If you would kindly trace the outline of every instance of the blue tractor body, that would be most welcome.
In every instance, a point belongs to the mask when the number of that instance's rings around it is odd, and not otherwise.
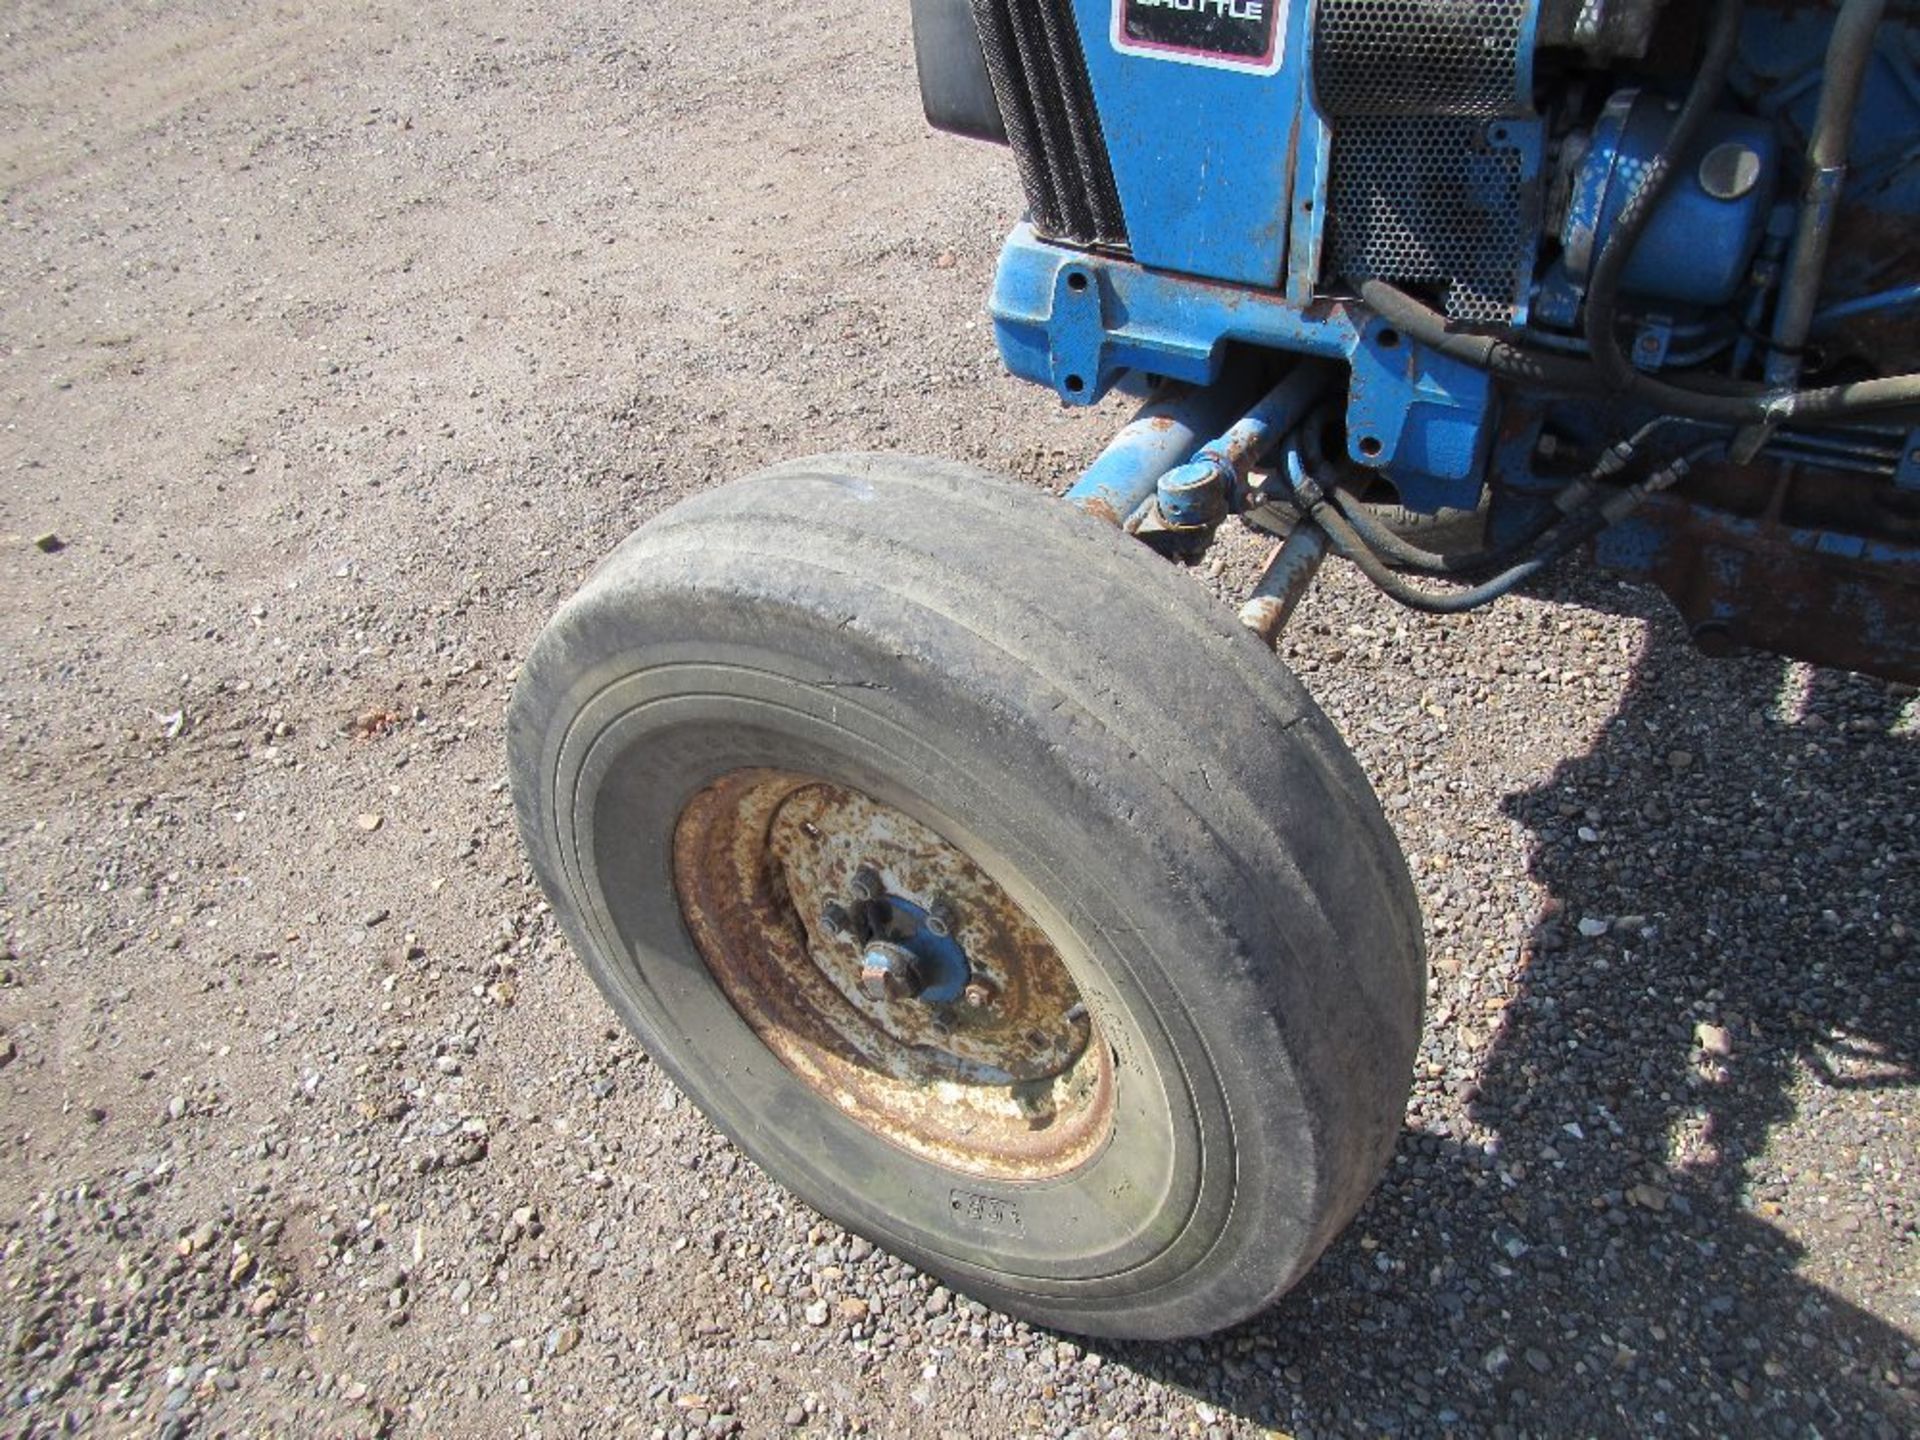
[[[1320,490],[1391,501],[1413,512],[1487,510],[1495,554],[1583,503],[1601,561],[1657,579],[1708,648],[1757,647],[1906,680],[1920,679],[1920,422],[1913,306],[1920,297],[1920,29],[1907,5],[1649,0],[914,0],[922,89],[934,124],[1012,146],[1029,204],[1004,245],[989,306],[1005,365],[1072,405],[1091,405],[1118,386],[1158,387],[1155,413],[1203,428],[1299,364],[1317,368],[1323,394],[1308,421],[1319,426]],[[1159,482],[1192,456],[1105,457],[1093,484],[1103,508],[1169,550],[1192,554],[1225,512],[1285,531],[1308,514],[1286,477],[1287,435],[1216,471],[1220,503],[1188,506]]]

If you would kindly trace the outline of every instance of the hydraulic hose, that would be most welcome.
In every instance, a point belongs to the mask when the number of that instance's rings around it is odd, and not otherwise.
[[[1522,560],[1481,584],[1460,591],[1436,592],[1411,584],[1390,569],[1338,502],[1338,487],[1324,485],[1299,462],[1298,448],[1289,452],[1288,476],[1296,504],[1323,529],[1335,551],[1354,563],[1376,587],[1406,607],[1429,614],[1457,614],[1489,604],[1562,558],[1604,528],[1631,513],[1651,495],[1674,485],[1702,460],[1723,450],[1725,442],[1716,440],[1698,446],[1659,469],[1637,484],[1612,493],[1606,500],[1585,504],[1552,524],[1533,542],[1536,547]],[[1603,473],[1607,456],[1584,484],[1589,485]],[[1624,445],[1609,452],[1625,463]],[[1583,489],[1581,481],[1568,489]]]
[[[1496,600],[1576,547],[1599,527],[1591,521],[1580,524],[1568,522],[1538,554],[1469,589],[1442,593],[1427,590],[1407,583],[1383,563],[1335,506],[1324,501],[1312,511],[1312,518],[1325,530],[1335,550],[1356,565],[1375,586],[1406,607],[1428,614],[1455,614],[1478,608]]]
[[[1547,390],[1574,393],[1591,392],[1604,388],[1601,376],[1583,360],[1526,349],[1499,338],[1450,330],[1439,313],[1383,280],[1364,280],[1357,285],[1364,304],[1394,327],[1424,345],[1473,366]]]
[[[1366,545],[1389,563],[1431,575],[1465,577],[1497,570],[1527,556],[1534,545],[1565,518],[1587,508],[1598,509],[1601,485],[1624,470],[1647,439],[1656,431],[1674,423],[1689,423],[1662,416],[1643,425],[1630,436],[1609,446],[1585,474],[1551,494],[1552,507],[1511,539],[1499,545],[1452,556],[1415,546],[1380,523],[1356,494],[1339,484],[1324,488],[1326,495]],[[1298,494],[1304,475],[1328,473],[1317,427],[1311,420],[1300,429],[1285,462],[1290,485]]]
[[[1740,382],[1722,381],[1714,389],[1683,387],[1639,375],[1635,395],[1671,415],[1727,426],[1840,420],[1869,412],[1920,406],[1920,374],[1908,374],[1798,391],[1779,391]],[[1593,366],[1567,357],[1539,354],[1497,338],[1452,331],[1437,311],[1385,282],[1370,279],[1357,286],[1363,301],[1377,314],[1415,340],[1452,357],[1499,375],[1551,390],[1576,393],[1607,389],[1605,380]]]

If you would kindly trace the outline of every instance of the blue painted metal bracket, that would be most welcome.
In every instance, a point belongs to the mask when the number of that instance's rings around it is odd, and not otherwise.
[[[1220,380],[1229,343],[1349,362],[1353,372],[1348,398],[1349,452],[1355,463],[1387,471],[1410,508],[1472,507],[1494,425],[1494,387],[1485,373],[1417,344],[1373,319],[1363,306],[1335,299],[1297,307],[1275,291],[1223,284],[1155,271],[1123,260],[1051,244],[1023,224],[1015,228],[1003,248],[989,307],[1002,359],[1014,376],[1049,387],[1069,405],[1090,405],[1104,396],[1125,373],[1136,370],[1205,387]]]
[[[1348,454],[1356,463],[1386,470],[1408,508],[1431,510],[1446,507],[1472,509],[1477,500],[1494,429],[1494,391],[1488,373],[1415,343],[1384,323],[1369,323],[1352,352],[1347,417]]]
[[[1358,339],[1354,308],[1336,300],[1298,308],[1273,291],[1194,279],[1048,243],[1024,223],[1016,226],[1003,246],[989,306],[1002,359],[1014,376],[1052,388],[1069,405],[1089,405],[1102,398],[1125,371],[1138,370],[1199,385],[1213,384],[1219,377],[1227,342],[1236,341],[1291,352],[1345,359]]]

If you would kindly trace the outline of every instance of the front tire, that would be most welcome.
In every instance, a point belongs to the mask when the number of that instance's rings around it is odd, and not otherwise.
[[[954,464],[845,455],[789,464],[689,500],[639,529],[550,623],[523,669],[510,713],[510,771],[524,842],[567,933],[604,994],[686,1093],[764,1169],[820,1211],[997,1308],[1072,1332],[1155,1338],[1205,1333],[1257,1312],[1298,1278],[1357,1210],[1391,1151],[1403,1113],[1425,989],[1420,917],[1403,861],[1363,776],[1326,720],[1287,671],[1194,587],[1129,539],[1040,496]],[[901,957],[923,991],[916,997],[862,966],[880,952]],[[985,1000],[942,969],[958,947]]]

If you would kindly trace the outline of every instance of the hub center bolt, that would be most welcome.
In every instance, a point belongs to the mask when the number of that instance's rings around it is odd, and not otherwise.
[[[869,944],[863,955],[860,982],[865,993],[875,1000],[893,1000],[917,997],[925,988],[926,982],[918,956],[904,946],[886,941],[875,941]]]

